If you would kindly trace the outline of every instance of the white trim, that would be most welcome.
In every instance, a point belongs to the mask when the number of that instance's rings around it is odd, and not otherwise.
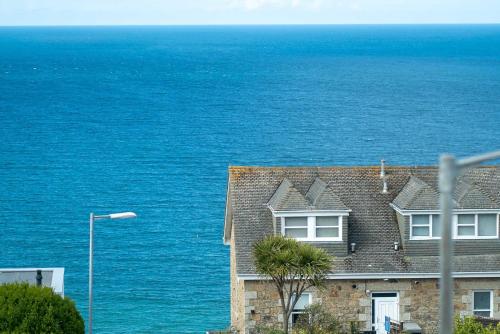
[[[309,211],[272,211],[272,214],[276,217],[294,217],[315,216],[348,216],[350,211],[352,210],[311,210]]]
[[[440,209],[428,210],[429,209],[421,210],[408,210],[399,208],[399,207],[392,203],[388,204],[396,211],[401,214],[405,216],[407,216],[413,214],[440,214],[441,210]],[[484,213],[499,214],[500,212],[500,208],[496,208],[494,209],[454,209],[452,210],[453,214],[462,213],[462,214],[473,213],[471,214],[478,213]]]
[[[295,240],[309,242],[342,242],[343,224],[343,216],[331,215],[318,215],[321,217],[337,217],[338,223],[338,237],[316,237],[316,215],[310,215],[292,216],[280,216],[281,220],[281,235],[285,236],[285,222],[286,218],[301,217],[307,217],[307,238],[294,238]],[[288,227],[288,229],[299,228],[303,229],[306,227]]]
[[[376,279],[413,279],[436,278],[440,278],[440,273],[356,273],[352,274],[342,273],[337,274],[328,274],[325,279],[338,280],[353,280]],[[453,277],[458,278],[500,278],[500,271],[496,271],[494,272],[457,272],[453,273]],[[270,278],[261,275],[249,274],[240,274],[237,279],[254,281],[259,280],[270,280]]]
[[[490,315],[489,316],[490,318],[493,317],[493,309],[494,305],[493,298],[494,298],[493,294],[493,290],[485,289],[480,289],[476,290],[473,290],[472,293],[472,301],[473,299],[472,308],[472,314],[474,315],[475,312],[482,312],[489,311]],[[490,306],[488,310],[484,309],[476,309],[475,306],[475,293],[478,292],[489,292],[490,296]]]

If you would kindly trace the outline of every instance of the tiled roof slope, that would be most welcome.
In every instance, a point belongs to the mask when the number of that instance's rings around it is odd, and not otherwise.
[[[335,192],[323,181],[319,178],[316,178],[306,194],[306,198],[310,201],[311,207],[317,210],[348,210],[348,209]]]
[[[308,202],[304,196],[298,191],[294,188],[292,184],[289,180],[285,178],[275,192],[269,201],[268,205],[275,211],[290,211],[307,210],[310,206]]]
[[[300,193],[305,195],[317,177],[333,188],[341,201],[351,210],[348,220],[348,243],[356,242],[357,246],[356,254],[336,258],[333,271],[339,273],[374,273],[378,272],[393,273],[430,273],[439,271],[438,258],[433,256],[407,257],[403,251],[393,251],[393,241],[401,241],[394,210],[390,206],[412,176],[437,190],[437,167],[386,167],[388,194],[383,194],[379,167],[302,167],[292,168],[270,167],[230,167],[229,174],[230,197],[229,202],[233,213],[232,226],[234,233],[237,268],[237,274],[255,274],[252,256],[252,246],[255,242],[272,233],[272,216],[267,204],[285,178]],[[480,167],[466,172],[460,179],[476,186],[486,195],[493,199],[498,200],[500,192],[500,178],[499,167]],[[459,256],[455,257],[457,271],[468,272],[477,272],[498,271],[500,267],[500,254],[490,254],[489,255]]]
[[[401,191],[396,197],[392,203],[399,208],[405,210],[435,210],[439,209],[439,194],[437,189],[429,184],[414,176],[411,176],[406,184]],[[500,206],[494,198],[495,197],[482,190],[481,187],[475,184],[476,180],[468,176],[458,178],[455,190],[453,195],[454,199],[454,207],[460,209],[490,209],[499,208]]]

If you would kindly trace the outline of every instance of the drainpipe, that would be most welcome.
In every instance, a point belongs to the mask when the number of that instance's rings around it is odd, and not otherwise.
[[[42,272],[41,270],[37,270],[36,279],[36,286],[41,287],[42,285],[42,278],[43,280]]]

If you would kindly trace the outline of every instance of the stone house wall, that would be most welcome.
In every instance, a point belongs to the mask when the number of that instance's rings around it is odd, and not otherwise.
[[[371,292],[397,292],[399,299],[399,312],[401,321],[410,321],[418,323],[422,328],[424,333],[437,333],[438,329],[439,297],[439,287],[437,279],[407,279],[394,281],[372,280],[332,280],[328,281],[325,289],[320,291],[312,290],[313,302],[322,303],[326,308],[339,317],[347,327],[350,321],[357,321],[363,331],[371,329]],[[233,323],[242,333],[252,333],[252,329],[260,325],[272,325],[279,326],[283,320],[278,293],[270,281],[241,281],[244,285],[244,306],[243,322]],[[472,294],[474,290],[488,289],[493,291],[493,310],[495,318],[500,318],[500,279],[455,279],[455,313],[462,315],[471,315],[473,308]]]

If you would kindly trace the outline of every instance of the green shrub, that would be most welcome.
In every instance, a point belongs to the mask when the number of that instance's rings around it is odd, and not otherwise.
[[[500,322],[496,327],[490,326],[484,328],[482,324],[472,317],[467,317],[463,318],[457,317],[455,319],[455,329],[454,334],[500,334]]]
[[[45,333],[62,334],[66,333],[77,334],[84,334],[84,322],[81,316],[77,310],[73,301],[68,298],[64,298],[54,293],[52,289],[45,287],[40,287],[29,285],[25,283],[16,283],[12,284],[0,285],[0,333]]]
[[[342,333],[340,323],[332,314],[323,308],[321,304],[312,304],[305,308],[304,313],[299,316],[297,321],[293,328],[293,333],[298,334],[338,334]]]

